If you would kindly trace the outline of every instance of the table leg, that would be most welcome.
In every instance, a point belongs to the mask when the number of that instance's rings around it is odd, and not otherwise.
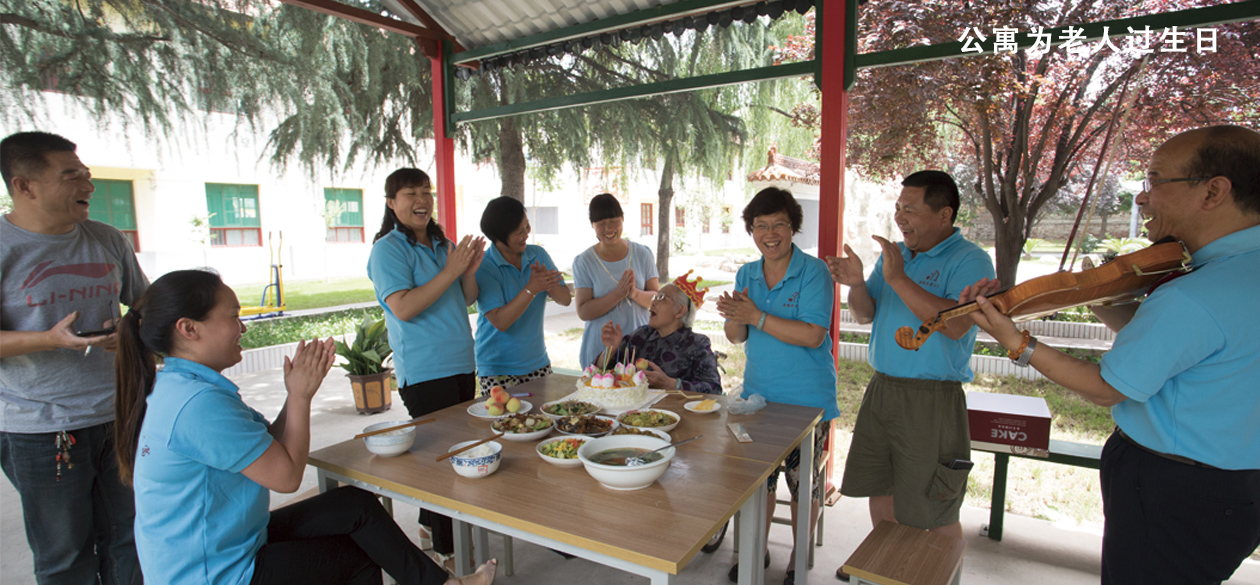
[[[473,551],[473,557],[477,567],[489,560],[489,531],[480,527],[474,527],[473,532],[475,539],[475,543]]]
[[[982,534],[995,541],[1001,541],[1003,532],[1005,499],[1005,495],[1010,455],[1002,453],[995,453],[994,477],[993,481],[989,524],[982,529]]]
[[[812,465],[814,445],[814,431],[810,430],[800,444],[800,463],[798,487],[796,498],[796,504],[795,551],[795,582],[803,584],[807,582],[809,568],[811,526],[812,492],[813,475]]]
[[[325,470],[317,468],[317,483],[320,493],[323,493],[335,489],[339,486],[339,482],[337,480],[330,477]]]
[[[764,483],[758,487],[755,494],[747,500],[740,510],[740,521],[737,527],[741,542],[741,548],[739,554],[739,568],[738,581],[739,585],[764,585],[764,557],[766,546],[766,524],[769,520],[766,516],[766,505],[767,491]]]
[[[454,546],[455,570],[455,576],[464,576],[469,574],[470,554],[469,548],[471,543],[472,534],[471,527],[469,524],[453,518],[454,536],[453,534]]]

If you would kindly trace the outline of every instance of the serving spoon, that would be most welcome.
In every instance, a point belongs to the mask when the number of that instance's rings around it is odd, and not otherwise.
[[[626,457],[625,466],[630,467],[640,466],[647,463],[644,459],[645,456],[652,454],[670,447],[674,447],[697,439],[702,437],[704,435],[696,435],[696,436],[669,444],[645,453],[639,456]]]

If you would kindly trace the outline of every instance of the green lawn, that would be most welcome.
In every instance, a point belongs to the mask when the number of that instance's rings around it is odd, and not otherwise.
[[[285,281],[284,288],[286,308],[291,311],[335,306],[374,301],[375,295],[371,281],[365,277],[323,280]],[[232,286],[243,306],[258,306],[265,284],[257,283]]]

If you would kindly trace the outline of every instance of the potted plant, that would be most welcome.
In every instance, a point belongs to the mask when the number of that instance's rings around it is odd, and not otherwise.
[[[374,320],[366,315],[356,329],[356,334],[353,344],[348,345],[343,341],[335,341],[336,353],[348,361],[340,366],[348,372],[357,409],[360,414],[373,414],[391,409],[392,389],[392,369],[383,365],[392,352],[388,340],[387,330],[384,319]]]

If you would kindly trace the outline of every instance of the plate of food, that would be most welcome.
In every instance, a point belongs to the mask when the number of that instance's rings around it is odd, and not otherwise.
[[[590,402],[572,399],[547,402],[542,405],[542,412],[554,418],[559,418],[571,416],[578,416],[595,414],[601,410],[600,405]]]
[[[570,468],[583,466],[577,455],[577,451],[589,438],[582,436],[561,436],[547,439],[537,444],[536,451],[542,459],[556,466]]]
[[[684,403],[684,408],[692,413],[704,414],[717,413],[723,406],[712,398]]]
[[[650,436],[660,438],[668,442],[672,442],[671,436],[666,432],[654,429],[644,428],[639,428],[623,425],[619,425],[610,433],[613,435],[635,435]]]
[[[609,433],[616,425],[616,421],[610,417],[594,415],[581,415],[558,418],[554,420],[556,429],[563,434],[572,435],[580,435],[590,437],[598,437]]]
[[[680,422],[680,416],[670,411],[659,409],[643,409],[629,411],[618,416],[617,420],[620,424],[633,427],[659,430],[667,433],[675,428]]]
[[[492,430],[503,433],[503,439],[516,442],[526,442],[540,439],[549,434],[553,426],[551,418],[541,414],[524,414],[519,413],[502,417],[497,419],[491,424]]]
[[[491,420],[514,414],[521,414],[528,413],[532,408],[532,403],[525,400],[519,400],[519,406],[515,412],[510,412],[505,408],[498,414],[492,414],[488,407],[486,402],[478,400],[468,407],[467,412],[474,417]]]

